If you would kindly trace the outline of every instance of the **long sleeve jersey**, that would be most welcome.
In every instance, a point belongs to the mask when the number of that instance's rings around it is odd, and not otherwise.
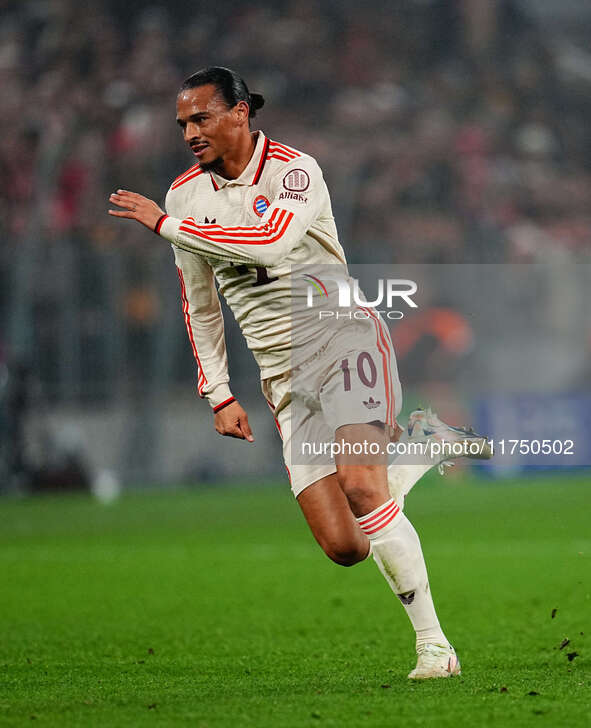
[[[270,140],[259,130],[253,156],[240,176],[230,181],[194,165],[173,182],[166,197],[166,216],[160,222],[157,232],[172,243],[181,286],[183,311],[189,337],[198,367],[198,393],[209,400],[214,410],[231,399],[222,316],[215,281],[233,313],[260,368],[262,379],[290,370],[292,363],[293,332],[291,272],[293,266],[336,264],[347,276],[345,256],[338,239],[328,191],[319,166],[312,157],[285,145]],[[312,327],[299,341],[319,335]]]

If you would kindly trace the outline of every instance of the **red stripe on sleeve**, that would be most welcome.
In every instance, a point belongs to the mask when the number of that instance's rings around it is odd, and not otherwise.
[[[177,267],[181,288],[182,308],[185,320],[187,331],[190,341],[195,359],[198,365],[198,392],[200,396],[203,396],[203,388],[207,381],[199,357],[194,339],[190,317],[189,306],[183,274],[181,269]]]
[[[302,155],[299,152],[285,145],[275,141],[271,141],[270,144],[271,151],[275,152],[276,151],[281,153],[294,159]]]
[[[156,234],[160,234],[161,227],[164,222],[169,216],[170,215],[165,214],[160,217],[154,230]]]
[[[172,185],[172,190],[176,189],[192,179],[193,179],[203,174],[203,170],[199,169],[190,174],[187,174],[179,179],[179,181],[175,181]]]
[[[235,397],[231,396],[231,397],[227,399],[223,402],[213,408],[213,412],[216,413],[233,402],[235,401]]]
[[[266,245],[277,241],[284,235],[295,214],[285,210],[275,209],[269,221],[261,226],[227,228],[211,225],[205,226],[197,225],[187,219],[183,220],[179,230],[193,234],[210,242],[220,244],[231,244]]]
[[[180,175],[174,180],[172,184],[173,186],[177,183],[181,182],[184,178],[193,172],[199,169],[199,164],[197,163]]]

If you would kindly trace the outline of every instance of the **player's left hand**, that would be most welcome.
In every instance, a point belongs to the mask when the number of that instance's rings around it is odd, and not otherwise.
[[[155,202],[137,193],[120,189],[110,195],[109,201],[124,209],[122,211],[109,209],[109,214],[113,216],[137,220],[148,228],[153,231],[160,217],[165,214]]]

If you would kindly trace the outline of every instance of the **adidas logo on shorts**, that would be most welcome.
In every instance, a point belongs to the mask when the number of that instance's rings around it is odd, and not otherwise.
[[[367,401],[363,401],[363,404],[369,409],[373,409],[379,407],[381,403],[380,401],[375,401],[370,395],[370,397]]]

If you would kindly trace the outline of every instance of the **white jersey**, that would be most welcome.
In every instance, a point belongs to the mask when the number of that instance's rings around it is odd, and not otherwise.
[[[196,164],[173,182],[166,197],[167,216],[161,220],[157,232],[172,243],[181,284],[184,316],[194,355],[199,365],[198,393],[208,398],[214,410],[231,400],[222,317],[214,280],[218,281],[220,293],[225,297],[260,368],[263,379],[288,371],[292,365],[291,269],[295,265],[337,264],[347,276],[345,254],[338,240],[328,191],[318,164],[308,155],[267,138],[259,130],[253,156],[240,176],[233,180],[227,180],[212,172],[205,172]],[[321,333],[310,330],[308,339]]]

